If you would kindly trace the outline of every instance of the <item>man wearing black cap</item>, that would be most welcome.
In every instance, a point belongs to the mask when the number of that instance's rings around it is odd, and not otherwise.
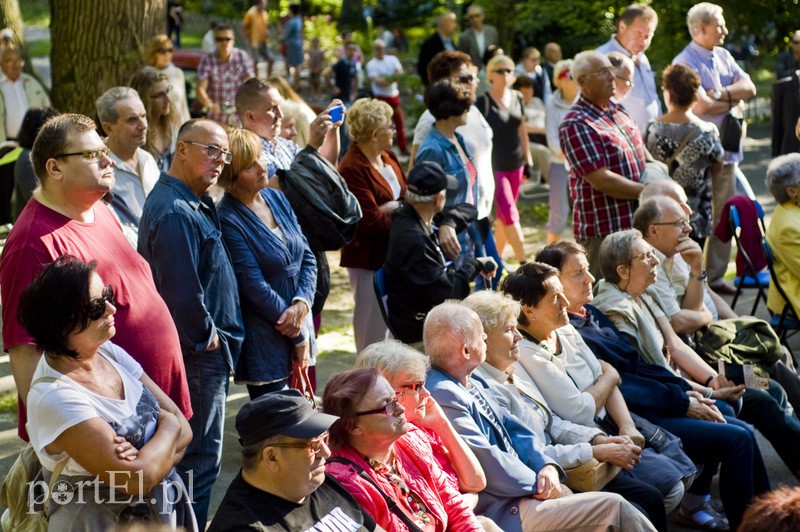
[[[469,294],[469,282],[480,272],[488,279],[494,276],[494,269],[485,273],[487,263],[494,264],[489,257],[469,258],[458,271],[442,254],[435,229],[438,225],[451,225],[457,234],[476,218],[477,212],[474,206],[468,204],[456,205],[443,212],[447,189],[456,187],[454,178],[446,175],[438,163],[427,161],[414,165],[407,180],[406,204],[393,213],[387,257],[384,267],[387,287],[389,320],[400,341],[411,344],[421,341],[424,319],[430,309],[448,299],[462,299]]]
[[[325,461],[331,455],[327,443],[327,430],[339,417],[316,412],[305,398],[296,390],[286,390],[266,394],[244,405],[236,416],[236,427],[242,447],[242,469],[229,487],[212,521],[209,532],[249,530],[302,530],[367,531],[380,530],[373,519],[360,508],[355,499],[331,477],[325,475]]]

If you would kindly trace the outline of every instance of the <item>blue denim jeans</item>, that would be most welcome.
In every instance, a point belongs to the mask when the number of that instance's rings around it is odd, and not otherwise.
[[[211,489],[220,472],[226,400],[230,371],[220,349],[212,351],[189,353],[184,352],[184,360],[192,407],[194,414],[189,421],[193,434],[193,438],[177,468],[192,496],[194,510],[200,530],[204,529],[207,520]]]

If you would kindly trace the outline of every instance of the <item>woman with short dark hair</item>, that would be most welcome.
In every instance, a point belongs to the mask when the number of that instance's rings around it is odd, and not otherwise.
[[[28,432],[33,449],[42,465],[46,482],[56,470],[63,485],[72,489],[67,503],[50,505],[49,530],[106,530],[121,522],[148,520],[152,522],[175,523],[195,531],[197,527],[185,488],[175,469],[192,437],[188,422],[173,401],[143,372],[141,367],[130,355],[109,341],[115,334],[115,294],[95,271],[95,262],[85,264],[73,256],[63,255],[45,267],[41,274],[21,293],[17,317],[43,353],[36,368],[27,398]],[[128,495],[145,503],[131,504]],[[79,491],[88,485],[91,493]]]
[[[408,530],[407,521],[411,521],[425,531],[483,531],[475,515],[455,488],[444,480],[444,475],[431,451],[429,443],[410,430],[400,398],[404,392],[397,393],[389,382],[373,368],[362,368],[333,375],[326,387],[323,399],[325,413],[340,417],[329,429],[332,457],[325,469],[342,484],[382,528],[390,532]],[[379,490],[388,498],[397,502],[396,510],[391,510]],[[365,479],[361,471],[370,479]]]
[[[698,74],[684,65],[675,64],[667,67],[663,73],[662,89],[668,112],[648,125],[644,138],[647,148],[654,158],[667,164],[670,176],[684,188],[692,213],[690,217],[692,232],[690,236],[702,246],[712,229],[712,179],[722,168],[722,157],[724,153],[716,126],[697,117],[692,110],[701,83]]]

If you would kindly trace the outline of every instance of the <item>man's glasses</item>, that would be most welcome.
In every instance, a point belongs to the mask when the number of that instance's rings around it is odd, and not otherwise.
[[[668,222],[664,222],[652,223],[651,225],[659,226],[670,225],[677,227],[681,229],[686,227],[690,227],[690,220],[684,217],[674,221]]]
[[[467,74],[469,75],[462,75],[457,77],[458,81],[465,84],[472,84],[475,78],[476,77],[471,74]]]
[[[161,48],[155,51],[160,54],[164,54],[173,53],[175,49],[171,48]]]
[[[111,285],[106,285],[103,289],[101,297],[90,300],[87,306],[87,314],[90,320],[93,321],[100,319],[105,314],[107,302],[114,306],[115,302],[115,296]]]
[[[619,80],[624,82],[626,86],[630,87],[633,86],[634,82],[634,81],[623,77],[618,75],[616,75],[615,78]]]
[[[294,448],[305,449],[316,455],[323,449],[323,445],[327,447],[329,440],[329,433],[325,433],[319,437],[304,442],[288,443],[290,442],[280,443],[276,443],[269,445],[270,447],[289,448]]]
[[[384,406],[366,411],[358,412],[354,415],[357,417],[367,415],[384,414],[388,416],[392,416],[397,411],[398,405],[398,397],[396,396],[388,402]]]
[[[110,150],[106,148],[95,150],[86,150],[77,152],[63,153],[54,156],[54,158],[60,158],[74,156],[82,156],[83,158],[92,162],[97,162],[101,160],[109,154]]]
[[[657,258],[653,250],[648,251],[632,257],[631,262],[638,259],[644,262],[649,262],[656,258]]]
[[[153,99],[158,99],[168,97],[171,90],[172,90],[172,86],[168,86],[166,90],[154,94],[150,94],[150,98]]]
[[[506,75],[504,74],[511,74],[513,71],[513,69],[507,68],[501,68],[493,70],[493,73]]]
[[[225,164],[230,164],[233,159],[233,155],[231,152],[224,150],[218,146],[210,145],[192,141],[184,141],[197,146],[205,147],[207,155],[213,160],[217,160],[221,158]]]

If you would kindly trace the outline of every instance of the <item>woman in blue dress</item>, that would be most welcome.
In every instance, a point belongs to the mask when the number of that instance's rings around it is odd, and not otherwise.
[[[262,146],[258,136],[247,130],[237,129],[229,132],[229,143],[233,158],[232,164],[225,166],[219,180],[226,191],[218,206],[222,232],[236,272],[245,327],[245,338],[234,381],[247,385],[251,398],[287,387],[294,358],[303,368],[313,359],[316,349],[310,309],[316,285],[316,262],[289,204],[281,192],[267,188],[266,164],[261,157]]]

